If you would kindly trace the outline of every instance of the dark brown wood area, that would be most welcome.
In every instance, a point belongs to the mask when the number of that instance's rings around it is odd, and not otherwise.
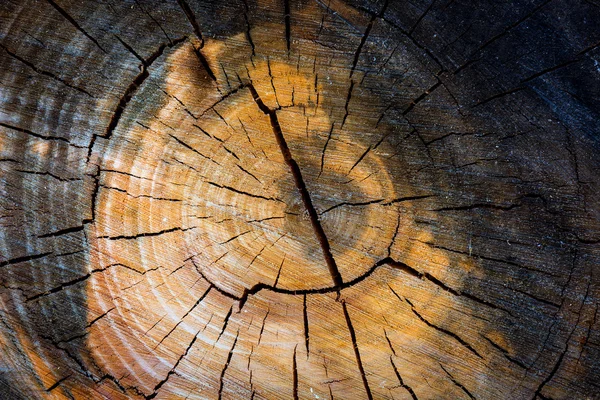
[[[600,399],[600,3],[596,0],[482,0],[166,0],[0,0],[0,399]]]

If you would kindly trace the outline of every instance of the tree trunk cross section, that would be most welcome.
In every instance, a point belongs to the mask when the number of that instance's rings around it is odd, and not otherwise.
[[[600,7],[593,1],[483,2],[475,6],[456,1],[268,0],[203,1],[195,0],[112,2],[48,0],[0,3],[0,91],[0,398],[15,399],[499,399],[597,399],[600,386],[600,217],[598,59],[600,36]]]

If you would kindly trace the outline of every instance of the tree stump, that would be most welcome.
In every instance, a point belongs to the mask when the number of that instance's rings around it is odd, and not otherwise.
[[[454,1],[326,0],[10,1],[1,2],[0,185],[0,398],[336,399],[600,399],[600,245],[600,123],[600,5],[595,1]]]

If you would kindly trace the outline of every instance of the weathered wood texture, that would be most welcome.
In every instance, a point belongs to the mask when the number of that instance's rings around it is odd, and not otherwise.
[[[1,0],[0,8],[0,398],[68,398],[220,398],[567,399],[600,398],[600,199],[600,4],[594,0],[463,1],[459,0],[306,0],[32,1]]]

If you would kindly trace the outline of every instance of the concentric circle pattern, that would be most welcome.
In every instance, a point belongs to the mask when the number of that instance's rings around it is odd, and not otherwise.
[[[553,2],[487,6],[490,16],[457,2],[333,1],[270,1],[76,2],[49,0],[40,5],[3,3],[1,16],[11,23],[1,29],[0,140],[0,398],[279,399],[594,398],[600,381],[599,274],[598,144],[588,86],[597,85],[597,76],[585,85],[568,80],[591,68],[599,46],[582,37],[600,38],[598,31],[563,19]],[[535,50],[548,41],[547,25],[565,41],[581,29],[580,42],[554,42],[553,56]]]
[[[98,193],[96,208],[100,217],[96,221],[99,253],[114,254],[109,241],[148,236],[167,231],[182,232],[186,258],[193,262],[200,274],[218,287],[233,295],[238,295],[258,284],[289,291],[306,291],[336,287],[327,267],[327,257],[334,259],[344,282],[362,277],[377,262],[387,256],[398,226],[396,184],[402,184],[402,179],[391,179],[385,163],[390,156],[383,141],[392,131],[383,125],[376,130],[373,119],[344,118],[336,123],[324,107],[316,104],[316,94],[325,92],[316,74],[301,75],[292,65],[255,61],[252,74],[246,69],[247,77],[205,110],[182,112],[182,100],[199,96],[193,84],[186,84],[174,95],[163,89],[160,109],[147,125],[137,120],[142,113],[152,114],[152,110],[136,110],[134,115],[124,114],[123,120],[131,121],[131,125],[113,134],[102,150],[102,180]],[[350,143],[341,131],[345,129],[368,129],[381,137],[376,144]],[[273,113],[282,132],[274,132],[271,119],[259,106],[269,95],[277,101]],[[278,143],[278,134],[284,140],[299,167],[296,172],[288,166]],[[173,64],[194,56],[191,44],[184,45],[171,55]],[[272,81],[281,80],[280,85],[294,93],[294,98],[280,104]],[[369,103],[373,100],[358,92],[354,101]],[[131,158],[131,165],[114,165],[114,160]],[[138,249],[139,241],[130,241],[127,245]],[[113,212],[118,205],[123,209],[122,216]],[[137,171],[144,171],[146,176],[137,177]],[[319,101],[326,103],[328,99],[323,94]],[[181,119],[172,121],[176,112]]]

